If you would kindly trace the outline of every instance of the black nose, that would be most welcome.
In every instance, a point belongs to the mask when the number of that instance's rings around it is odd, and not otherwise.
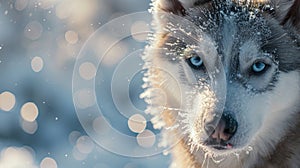
[[[231,114],[225,113],[223,113],[221,118],[218,123],[218,119],[216,117],[213,121],[205,122],[205,130],[208,136],[209,134],[210,136],[210,138],[220,141],[221,140],[226,141],[233,137],[237,130],[238,124],[238,123]]]

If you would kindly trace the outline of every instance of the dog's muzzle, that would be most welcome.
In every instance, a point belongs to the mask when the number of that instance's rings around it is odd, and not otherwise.
[[[209,137],[206,142],[205,144],[209,146],[213,147],[217,149],[229,149],[233,147],[233,145],[227,142],[234,136],[235,132],[236,133],[238,125],[238,123],[233,117],[231,114],[224,112],[219,120],[215,119],[212,121],[205,121],[204,126],[206,132]],[[215,123],[218,121],[219,121],[217,124]]]

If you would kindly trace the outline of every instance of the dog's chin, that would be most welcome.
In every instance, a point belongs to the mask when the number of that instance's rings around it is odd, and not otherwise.
[[[203,151],[210,156],[212,156],[216,158],[225,158],[229,156],[237,156],[241,153],[245,153],[245,151],[248,151],[248,146],[241,146],[235,147],[233,146],[229,147],[221,145],[221,146],[202,145],[201,145],[202,152]]]
[[[240,151],[244,148],[242,147],[236,147],[230,146],[233,144],[231,144],[227,146],[225,145],[201,145],[201,148],[206,152],[207,152],[218,155],[225,154],[234,153],[238,151]]]
[[[203,151],[215,155],[213,156],[218,156],[232,154],[236,154],[244,151],[248,151],[252,150],[251,147],[250,142],[248,143],[243,143],[239,144],[239,143],[235,141],[236,142],[227,141],[229,142],[220,142],[218,143],[205,141],[200,145],[200,149],[201,147]],[[251,141],[250,139],[249,141]]]
[[[234,147],[232,143],[226,142],[222,142],[218,143],[212,144],[207,144],[206,142],[205,146],[208,148],[211,148],[213,150],[223,151],[230,150],[234,149]]]

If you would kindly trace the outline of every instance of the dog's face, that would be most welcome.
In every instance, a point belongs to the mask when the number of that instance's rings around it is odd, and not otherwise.
[[[163,11],[171,12],[178,15],[156,14],[160,25],[156,41],[156,53],[149,59],[152,65],[161,69],[160,74],[159,87],[163,89],[168,98],[168,107],[178,110],[173,111],[176,121],[176,125],[181,131],[196,158],[203,161],[207,159],[203,152],[216,159],[231,161],[220,163],[226,166],[231,165],[248,166],[252,160],[269,155],[286,134],[300,108],[299,104],[300,96],[300,57],[299,40],[297,24],[293,24],[286,18],[289,26],[279,20],[280,17],[272,3],[268,4],[240,4],[226,1],[197,1],[187,8],[185,4],[175,0],[167,2],[160,0],[158,5]],[[188,5],[192,1],[186,1]],[[244,160],[243,164],[239,160]]]

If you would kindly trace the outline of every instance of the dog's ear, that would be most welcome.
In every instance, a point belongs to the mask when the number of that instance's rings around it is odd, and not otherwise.
[[[296,29],[296,31],[300,32],[300,0],[271,0],[272,3],[275,8],[276,14],[276,18],[280,21],[281,25],[285,26],[286,27],[292,27]]]
[[[185,15],[185,9],[182,4],[179,0],[156,0],[154,4],[154,7],[157,12],[166,12],[175,14],[180,15]]]
[[[154,6],[156,11],[161,12],[166,12],[178,15],[185,15],[185,10],[196,5],[203,4],[212,0],[154,0]]]
[[[294,0],[293,4],[292,4],[287,13],[283,19],[281,23],[282,25],[286,25],[290,26],[291,25],[295,27],[298,32],[300,32],[300,0]]]
[[[153,8],[152,9],[152,13],[154,17],[155,29],[164,32],[167,30],[165,28],[167,24],[172,25],[176,25],[180,22],[183,26],[185,24],[183,18],[181,17],[186,15],[186,10],[195,6],[200,6],[198,5],[204,4],[213,0],[152,0],[152,4]]]

